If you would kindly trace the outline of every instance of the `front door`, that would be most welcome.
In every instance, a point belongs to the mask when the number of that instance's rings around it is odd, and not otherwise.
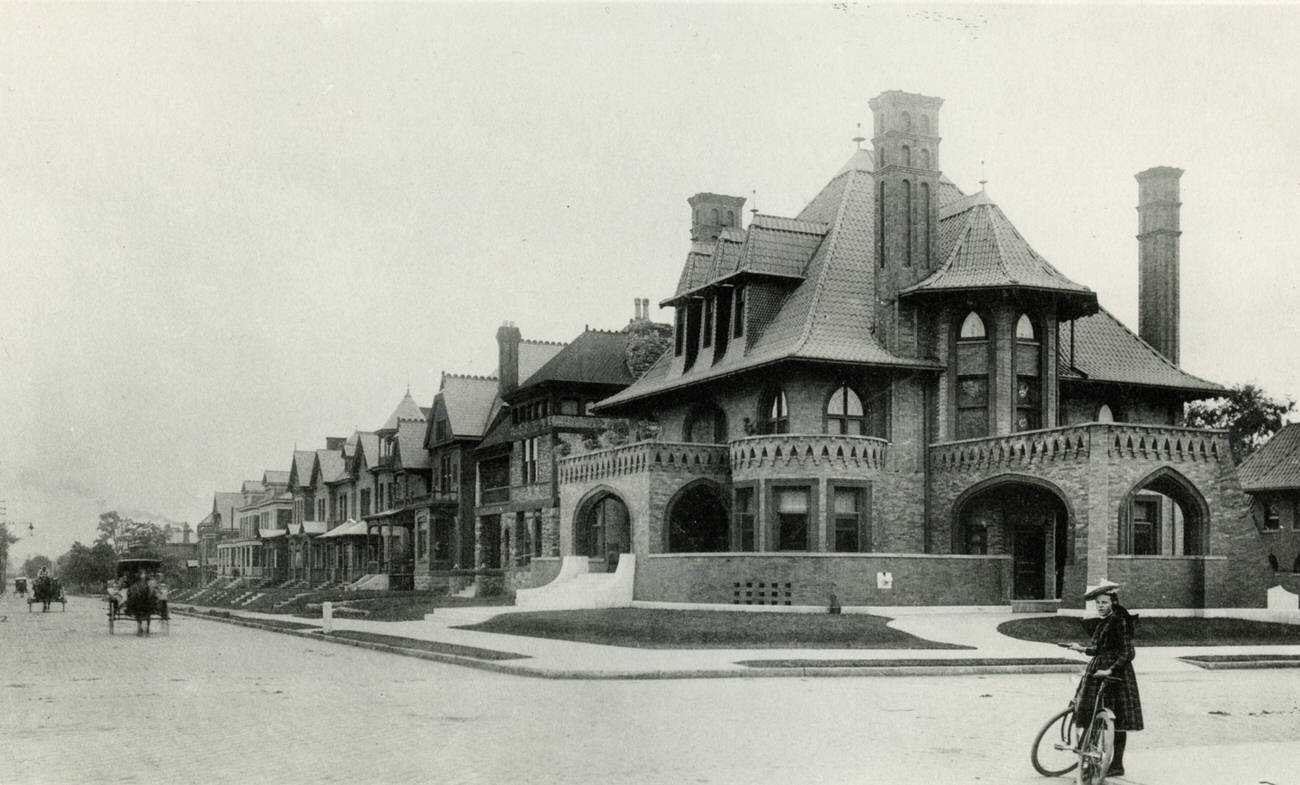
[[[1015,599],[1045,599],[1044,586],[1045,531],[1042,526],[1023,525],[1014,528],[1013,563],[1013,595]]]

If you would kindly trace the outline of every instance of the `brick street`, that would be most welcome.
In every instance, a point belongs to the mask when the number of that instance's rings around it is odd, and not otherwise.
[[[71,783],[559,782],[752,783],[1043,783],[1027,763],[1028,745],[1039,724],[1067,699],[1072,679],[1065,675],[631,681],[555,681],[502,675],[189,618],[177,618],[168,634],[138,639],[129,625],[110,638],[99,600],[71,597],[66,613],[32,614],[10,593],[0,602],[0,784]],[[1141,773],[1144,752],[1164,748],[1292,741],[1300,716],[1290,671],[1212,671],[1141,676],[1148,728],[1130,744],[1130,774]]]

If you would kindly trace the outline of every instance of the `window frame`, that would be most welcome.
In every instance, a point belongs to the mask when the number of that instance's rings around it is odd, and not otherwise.
[[[996,341],[995,328],[990,328],[990,324],[994,324],[990,314],[976,307],[954,314],[951,342],[951,367],[954,384],[951,397],[953,436],[957,440],[989,438],[995,431],[993,421],[993,404],[997,397],[996,382]],[[961,373],[961,346],[983,346],[983,361],[984,369],[982,373]],[[966,380],[981,380],[983,387],[984,402],[981,406],[962,406],[961,384]],[[984,412],[981,433],[974,435],[963,434],[963,412],[980,411]],[[981,328],[981,335],[974,337],[963,337],[964,328],[972,315],[976,318]]]
[[[760,400],[759,420],[761,433],[766,435],[789,434],[790,421],[788,399],[783,386],[770,387]],[[774,410],[780,413],[776,416],[771,416]]]
[[[755,481],[733,483],[731,517],[732,521],[731,544],[732,550],[736,552],[758,552],[760,548],[760,541],[758,525],[759,519],[759,483]],[[742,492],[748,495],[748,509],[743,508],[740,502]]]
[[[874,549],[871,512],[872,486],[870,481],[857,480],[845,478],[832,478],[827,481],[827,498],[825,518],[827,550],[838,553],[871,553]],[[852,550],[840,550],[838,546],[838,537],[842,518],[848,518],[836,510],[836,492],[842,490],[855,491],[858,507],[854,522],[856,548]]]
[[[818,509],[818,484],[816,480],[774,479],[767,484],[766,492],[767,506],[766,513],[768,534],[767,551],[792,553],[803,552],[817,551],[818,529],[816,522],[820,520]],[[805,514],[804,531],[804,548],[783,548],[781,535],[783,527],[777,502],[778,495],[781,490],[802,490],[807,496],[808,505]]]

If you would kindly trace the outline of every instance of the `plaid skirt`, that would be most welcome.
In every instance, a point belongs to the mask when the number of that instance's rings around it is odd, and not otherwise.
[[[1111,710],[1115,716],[1115,731],[1135,731],[1142,730],[1144,726],[1140,695],[1135,674],[1130,664],[1126,664],[1113,672],[1114,676],[1121,678],[1123,682],[1105,682],[1100,679],[1085,678],[1076,697],[1075,708],[1075,723],[1084,727],[1091,722],[1098,689],[1103,682],[1107,686],[1102,696],[1102,706]]]

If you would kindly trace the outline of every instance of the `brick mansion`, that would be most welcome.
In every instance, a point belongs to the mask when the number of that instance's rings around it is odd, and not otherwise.
[[[744,214],[745,199],[704,191],[689,198],[689,245],[676,289],[658,301],[672,316],[659,324],[641,299],[626,327],[585,332],[565,344],[526,340],[511,322],[499,328],[495,376],[446,374],[428,407],[405,395],[382,427],[331,438],[228,492],[218,492],[199,530],[204,579],[312,587],[324,585],[513,592],[520,607],[784,605],[1081,607],[1084,588],[1106,578],[1126,585],[1125,604],[1141,608],[1262,607],[1269,587],[1300,585],[1300,529],[1294,488],[1256,485],[1235,466],[1224,432],[1184,428],[1184,405],[1226,390],[1179,368],[1180,169],[1158,166],[1137,174],[1139,316],[1136,334],[1104,309],[1086,283],[1069,279],[1036,252],[985,190],[962,189],[941,168],[940,98],[889,90],[870,101],[874,126],[869,149],[858,149],[796,215]]]

